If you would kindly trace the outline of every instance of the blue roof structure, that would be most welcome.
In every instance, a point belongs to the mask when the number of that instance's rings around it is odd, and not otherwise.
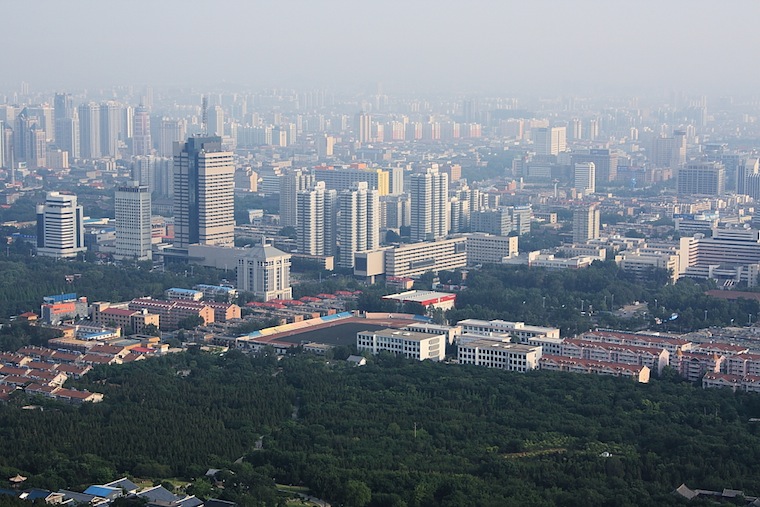
[[[89,495],[93,495],[104,498],[108,498],[108,499],[117,497],[123,494],[122,490],[117,488],[105,486],[96,485],[92,485],[85,490],[84,493]]]

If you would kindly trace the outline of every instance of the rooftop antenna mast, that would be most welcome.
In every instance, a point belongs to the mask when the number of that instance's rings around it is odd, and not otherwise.
[[[202,108],[201,115],[202,113],[201,124],[201,132],[203,136],[207,136],[208,118],[208,98],[204,95],[202,98]]]

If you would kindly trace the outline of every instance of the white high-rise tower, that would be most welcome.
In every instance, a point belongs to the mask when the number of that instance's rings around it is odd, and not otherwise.
[[[342,191],[339,198],[340,206],[339,226],[340,254],[338,261],[339,267],[354,268],[354,253],[379,248],[380,211],[379,200],[379,192],[375,190],[370,190],[366,182],[355,182],[351,189]]]
[[[68,258],[75,257],[81,252],[85,252],[83,218],[83,209],[81,205],[77,205],[77,197],[73,195],[65,195],[58,192],[48,192],[45,203],[37,206],[37,255],[59,258]]]
[[[435,169],[429,169],[424,173],[413,174],[410,178],[411,224],[411,241],[421,241],[439,239],[448,235],[450,220],[448,193],[448,174],[439,172]]]
[[[151,196],[149,188],[136,182],[118,188],[115,194],[115,221],[116,229],[115,252],[114,257],[118,259],[147,260],[152,259],[151,244]]]

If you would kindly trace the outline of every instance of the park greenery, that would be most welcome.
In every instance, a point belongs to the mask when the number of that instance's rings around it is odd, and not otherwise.
[[[0,473],[26,475],[28,486],[77,488],[110,480],[123,474],[160,483],[178,479],[190,484],[187,493],[236,501],[244,505],[283,505],[275,484],[302,486],[335,504],[351,506],[584,506],[683,505],[671,492],[682,483],[709,489],[738,488],[755,495],[760,489],[756,466],[760,453],[760,429],[752,419],[760,417],[760,396],[702,389],[669,376],[644,386],[626,379],[545,372],[522,374],[458,365],[417,362],[381,355],[360,369],[303,355],[277,359],[268,353],[253,357],[232,350],[222,356],[190,352],[119,366],[98,367],[76,386],[106,393],[104,403],[76,407],[20,396],[0,408]],[[223,469],[216,479],[225,486],[219,490],[204,475],[208,468]],[[23,410],[32,402],[43,410]]]
[[[28,311],[38,311],[43,297],[56,294],[73,293],[87,297],[91,301],[123,301],[143,296],[162,297],[165,289],[172,287],[190,287],[199,283],[218,283],[225,275],[224,271],[199,266],[169,265],[163,270],[153,270],[151,263],[126,263],[120,265],[73,261],[58,261],[49,258],[37,257],[11,252],[6,256],[0,256],[0,316],[6,317]],[[74,277],[66,275],[79,275]]]

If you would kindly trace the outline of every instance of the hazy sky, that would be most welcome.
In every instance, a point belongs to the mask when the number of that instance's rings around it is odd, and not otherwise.
[[[25,80],[33,90],[120,85],[188,85],[213,86],[224,82],[245,87],[280,86],[367,90],[382,81],[388,91],[429,91],[522,93],[532,91],[586,94],[603,93],[609,89],[633,93],[679,90],[695,93],[754,93],[760,77],[757,54],[760,49],[760,2],[756,0],[717,1],[695,0],[526,0],[519,2],[504,0],[376,0],[244,1],[214,0],[2,0],[3,53],[0,87],[16,89]]]

